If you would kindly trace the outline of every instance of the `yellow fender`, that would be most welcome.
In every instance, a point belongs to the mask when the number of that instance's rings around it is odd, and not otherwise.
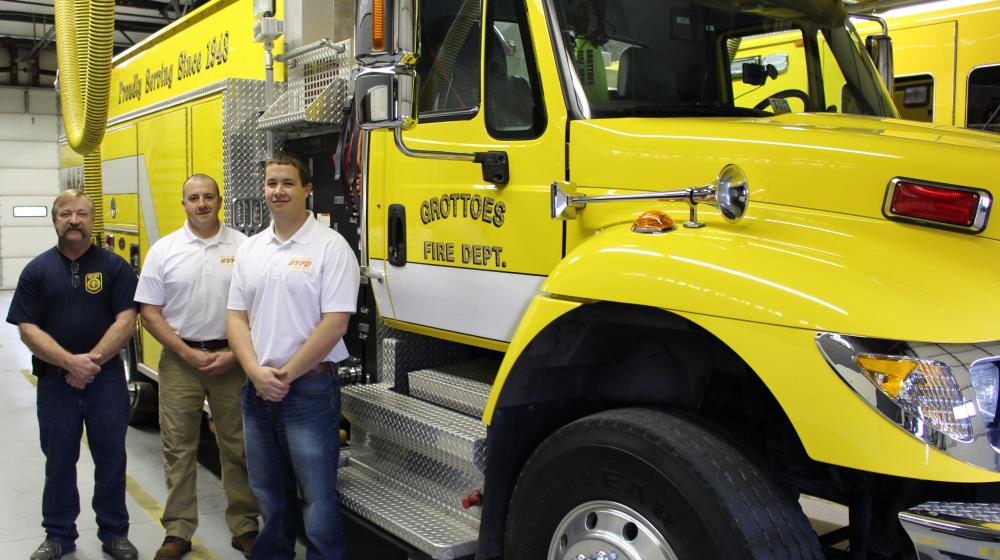
[[[978,482],[1000,480],[999,475],[960,462],[906,434],[864,403],[828,366],[815,346],[815,332],[822,331],[913,341],[950,343],[991,341],[1000,338],[1000,317],[986,310],[1000,309],[1000,270],[987,264],[1000,259],[1000,243],[988,238],[881,220],[757,203],[743,222],[732,226],[703,210],[707,228],[677,230],[661,235],[634,234],[626,222],[602,228],[571,251],[542,286],[543,294],[532,301],[504,359],[483,420],[489,423],[507,377],[525,346],[553,320],[587,302],[610,301],[668,310],[705,328],[737,353],[757,373],[782,406],[810,456],[817,460],[873,472],[933,480]]]

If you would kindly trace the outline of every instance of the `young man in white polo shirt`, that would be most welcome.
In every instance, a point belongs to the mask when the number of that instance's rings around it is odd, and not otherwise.
[[[250,484],[262,508],[263,525],[250,557],[254,560],[281,560],[293,558],[296,532],[297,489],[300,495],[309,560],[340,560],[344,558],[343,534],[336,493],[336,471],[338,466],[340,393],[333,364],[349,357],[342,338],[346,332],[350,315],[355,312],[360,279],[358,262],[349,244],[334,230],[321,226],[307,209],[307,199],[312,190],[310,170],[296,157],[279,155],[266,162],[264,194],[272,216],[271,226],[248,240],[238,251],[228,304],[228,334],[233,348],[249,379],[243,390],[243,410]]]
[[[232,546],[247,555],[257,534],[259,509],[249,486],[246,470],[240,395],[245,376],[226,340],[226,305],[236,250],[246,239],[245,235],[220,224],[221,197],[217,183],[207,175],[195,174],[183,184],[182,203],[187,219],[183,227],[157,241],[147,253],[135,298],[139,302],[143,325],[163,346],[159,368],[159,414],[167,491],[167,500],[161,520],[167,536],[154,556],[155,560],[177,560],[191,550],[191,541],[198,523],[196,484],[197,454],[204,400],[207,396],[215,424],[224,489],[228,501],[226,520],[233,537]]]

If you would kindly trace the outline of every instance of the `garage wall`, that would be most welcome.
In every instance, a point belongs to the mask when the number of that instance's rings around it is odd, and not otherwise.
[[[51,88],[30,88],[0,87],[0,289],[13,289],[23,268],[31,259],[55,244],[56,238],[52,225],[49,207],[58,190],[57,101],[55,93]],[[14,217],[14,208],[28,206],[45,207],[44,217]]]

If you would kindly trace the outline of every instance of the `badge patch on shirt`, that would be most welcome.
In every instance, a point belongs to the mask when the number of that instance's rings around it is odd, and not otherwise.
[[[310,270],[312,266],[312,262],[311,258],[289,258],[288,265],[289,269],[298,270]]]
[[[85,288],[88,293],[95,294],[100,293],[103,287],[102,274],[101,272],[97,272],[93,273],[87,273],[85,277]]]
[[[220,264],[225,267],[229,267],[234,265],[235,260],[235,256],[220,256]]]

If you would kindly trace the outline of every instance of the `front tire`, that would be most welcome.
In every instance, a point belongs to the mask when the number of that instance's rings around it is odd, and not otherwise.
[[[711,431],[689,420],[666,412],[635,408],[602,412],[569,424],[545,440],[526,463],[515,488],[507,520],[505,557],[562,560],[599,557],[614,552],[619,560],[726,560],[823,558],[817,539],[797,504],[781,491],[758,466]]]

